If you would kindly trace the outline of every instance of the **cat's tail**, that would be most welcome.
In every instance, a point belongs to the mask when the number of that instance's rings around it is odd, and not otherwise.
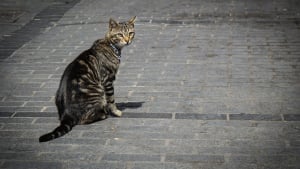
[[[67,120],[63,120],[60,125],[51,132],[43,135],[39,138],[39,142],[46,142],[60,137],[71,131],[72,129],[75,125],[76,124],[72,121],[74,120],[69,119]]]

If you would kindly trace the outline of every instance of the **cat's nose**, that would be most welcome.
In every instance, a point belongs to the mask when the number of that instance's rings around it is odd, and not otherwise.
[[[124,39],[127,45],[129,44],[130,39],[125,37]]]

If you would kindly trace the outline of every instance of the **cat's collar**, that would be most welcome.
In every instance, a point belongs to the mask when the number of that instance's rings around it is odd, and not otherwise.
[[[120,49],[111,43],[110,44],[110,45],[116,55],[119,60],[121,59],[121,49]]]

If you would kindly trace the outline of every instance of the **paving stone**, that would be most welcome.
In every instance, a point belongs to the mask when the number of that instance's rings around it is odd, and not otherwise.
[[[128,146],[126,145],[131,146],[133,145],[138,146],[159,146],[157,147],[164,145],[165,145],[166,140],[165,142],[165,140],[153,139],[142,139],[142,138],[138,140],[134,139],[127,139],[113,138],[115,139],[110,139],[108,145],[117,145],[115,146],[119,145]]]
[[[64,161],[68,161],[68,163],[79,162],[94,162],[98,160],[103,155],[99,154],[85,153],[54,153],[50,152],[48,153],[43,153],[39,154],[39,156],[35,159],[38,159],[42,161],[58,161],[64,159]]]
[[[57,113],[51,112],[18,112],[14,114],[14,117],[57,117]]]
[[[50,143],[53,144],[68,144],[77,145],[75,144],[79,145],[81,144],[90,145],[105,145],[107,141],[106,139],[91,139],[79,138],[73,139],[75,138],[66,138],[62,140],[54,140],[54,141]]]
[[[170,113],[131,113],[127,112],[127,113],[122,116],[122,117],[127,118],[170,118],[168,119],[172,118],[172,114]]]
[[[284,120],[289,121],[300,121],[300,115],[298,114],[285,114],[283,115],[284,119]]]
[[[106,156],[105,154],[101,160],[108,161],[160,161],[160,155],[147,155],[141,154],[143,155],[135,154],[106,154]]]
[[[36,119],[34,118],[9,118],[11,117],[3,118],[4,117],[0,118],[0,123],[26,123],[24,124],[29,123],[29,124],[31,123]]]
[[[143,162],[144,163],[139,162],[141,163],[135,162],[131,165],[133,165],[132,168],[133,169],[146,169],[157,168],[164,169],[166,165],[165,163],[155,163]]]
[[[2,131],[0,132],[1,138],[2,138],[9,137],[7,138],[16,137],[20,137],[24,134],[23,133],[22,131],[17,131],[11,130],[13,131]]]
[[[189,119],[206,120],[225,120],[227,119],[226,114],[199,114],[183,113],[178,113],[175,115],[175,119]]]
[[[16,169],[29,168],[36,169],[41,168],[58,169],[62,169],[62,163],[56,162],[50,162],[32,161],[5,161],[1,167],[7,169]]]
[[[63,168],[66,169],[80,169],[84,168],[95,169],[103,168],[116,169],[127,169],[127,165],[123,162],[91,162],[82,162],[76,161],[78,162],[65,163],[63,164]]]
[[[232,120],[254,120],[261,121],[259,120],[270,121],[278,121],[282,120],[280,116],[279,115],[267,114],[229,114],[229,119]]]
[[[213,162],[216,163],[224,163],[225,161],[223,156],[213,155],[166,155],[166,161],[181,162],[192,162],[209,163]]]
[[[13,114],[13,112],[0,112],[0,117],[11,117]]]

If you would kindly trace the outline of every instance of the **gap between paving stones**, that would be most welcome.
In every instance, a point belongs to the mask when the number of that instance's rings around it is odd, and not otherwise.
[[[122,117],[120,118],[141,118],[162,119],[179,119],[200,120],[242,120],[263,121],[300,121],[300,115],[298,114],[280,114],[276,115],[272,114],[243,114],[245,113],[237,114],[207,114],[185,113],[133,113],[127,112],[129,113],[124,113]],[[57,113],[55,112],[0,112],[0,118],[8,118],[29,117],[41,117],[45,118],[50,117],[57,117]]]

